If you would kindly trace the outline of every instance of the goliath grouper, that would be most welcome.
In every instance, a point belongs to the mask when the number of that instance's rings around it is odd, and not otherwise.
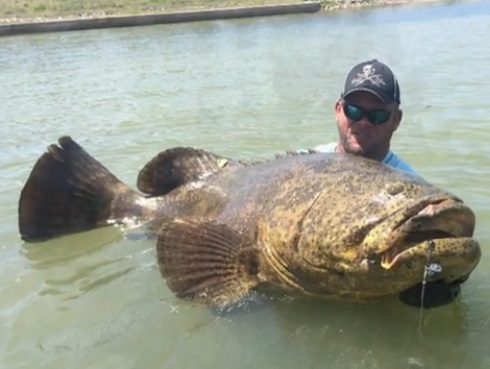
[[[426,307],[443,305],[453,300],[459,291],[459,285],[467,279],[480,260],[481,248],[474,238],[475,214],[458,197],[416,176],[398,171],[378,162],[351,155],[316,153],[283,155],[269,160],[247,163],[193,148],[172,148],[158,154],[138,173],[138,192],[123,183],[68,136],[63,136],[38,159],[21,193],[19,204],[19,231],[24,242],[35,242],[115,224],[125,224],[129,219],[145,222],[148,233],[156,236],[157,257],[161,273],[171,291],[178,297],[192,299],[217,308],[237,303],[255,289],[359,302],[375,302],[395,295],[410,305],[417,305],[425,271],[429,262],[439,266],[440,272],[428,277]]]

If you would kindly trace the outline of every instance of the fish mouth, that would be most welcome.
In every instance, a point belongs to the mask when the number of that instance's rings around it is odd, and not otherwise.
[[[427,204],[422,204],[421,208],[415,208],[414,213],[410,215],[394,230],[396,237],[392,239],[391,246],[385,251],[380,254],[380,264],[383,269],[390,270],[401,261],[411,256],[423,254],[427,255],[429,251],[429,241],[432,241],[432,245],[440,243],[446,245],[446,248],[452,247],[451,253],[458,253],[458,243],[460,243],[461,252],[464,252],[463,248],[476,242],[471,239],[475,226],[475,216],[471,209],[458,199],[446,199],[436,200]]]

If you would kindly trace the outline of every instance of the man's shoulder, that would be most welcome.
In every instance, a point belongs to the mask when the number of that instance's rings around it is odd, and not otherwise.
[[[313,148],[313,150],[321,152],[328,153],[335,152],[337,144],[337,142],[330,142],[332,143],[322,144],[317,146]]]
[[[318,145],[312,148],[311,150],[324,153],[331,153],[335,152],[336,147],[337,143],[336,142],[332,142],[332,143]],[[308,153],[309,150],[305,149],[299,149],[295,151],[299,153]]]
[[[383,160],[383,164],[384,163],[390,166],[405,172],[413,174],[416,174],[415,170],[407,163],[396,154],[392,151],[390,150],[387,154]]]
[[[393,151],[389,150],[382,162],[387,165],[402,171],[413,174],[417,174],[413,168],[396,154]],[[334,153],[336,149],[338,142],[331,142],[326,144],[321,144],[314,147],[313,150],[325,153]],[[299,152],[302,152],[306,150],[296,150]]]
[[[389,150],[382,162],[385,164],[402,171],[412,174],[417,174],[415,170],[407,163],[403,159],[393,152],[394,151]],[[335,152],[338,142],[329,142],[331,143],[323,144],[319,145],[313,148],[314,150],[322,152],[329,153]]]

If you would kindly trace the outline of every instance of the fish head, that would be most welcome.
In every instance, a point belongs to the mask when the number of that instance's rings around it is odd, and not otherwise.
[[[304,264],[315,277],[308,278],[307,287],[315,293],[330,292],[340,296],[369,301],[392,295],[402,294],[424,281],[430,283],[435,282],[447,286],[463,283],[477,265],[481,256],[480,244],[473,237],[476,221],[474,212],[458,197],[415,176],[391,172],[382,174],[377,178],[371,178],[371,182],[362,182],[352,176],[338,180],[335,189],[322,192],[302,221],[302,233],[298,243],[298,251]]]

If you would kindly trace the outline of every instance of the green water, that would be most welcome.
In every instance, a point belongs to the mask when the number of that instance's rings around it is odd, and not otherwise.
[[[2,181],[0,220],[0,367],[7,369],[30,368],[62,369],[69,368],[197,368],[201,369],[230,368],[424,368],[445,369],[490,367],[490,190],[489,166],[490,150],[490,66],[490,2],[471,3],[309,15],[2,38],[0,42],[0,145],[0,174]],[[419,311],[394,301],[379,305],[362,305],[309,301],[273,301],[243,314],[221,315],[176,299],[168,290],[157,269],[153,240],[129,240],[113,229],[105,229],[35,245],[21,244],[17,231],[17,198],[36,158],[62,134],[69,134],[123,180],[134,185],[138,171],[156,152],[175,145],[195,146],[238,157],[266,156],[282,150],[309,147],[336,139],[332,110],[348,68],[356,62],[375,56],[393,66],[400,80],[404,118],[392,147],[427,179],[460,195],[477,213],[476,237],[481,241],[484,255],[478,268],[464,287],[461,298],[451,305],[423,313],[423,331],[419,332]]]

